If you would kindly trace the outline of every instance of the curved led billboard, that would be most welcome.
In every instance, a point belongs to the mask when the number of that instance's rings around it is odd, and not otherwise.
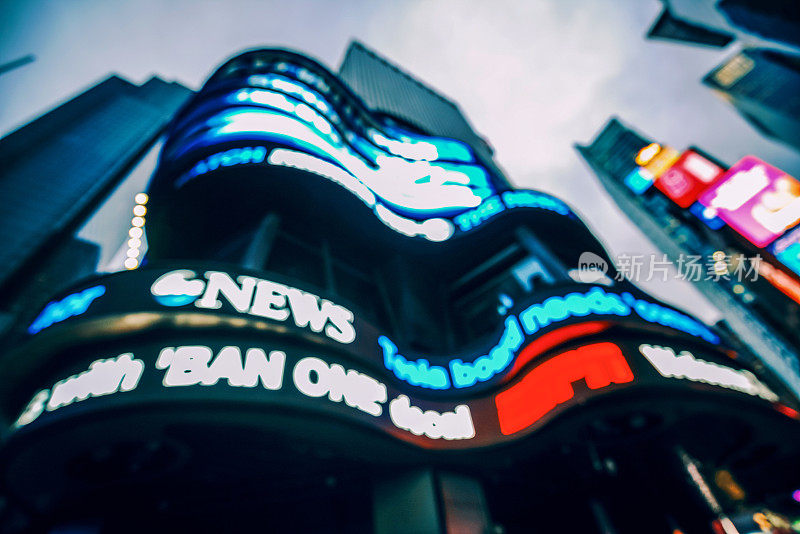
[[[507,312],[495,340],[481,349],[462,347],[457,353],[420,355],[398,345],[359,315],[358,310],[275,279],[191,265],[176,269],[143,269],[97,278],[50,302],[34,320],[21,350],[28,356],[7,376],[15,386],[5,385],[6,395],[29,399],[14,423],[15,432],[29,432],[65,418],[130,409],[185,410],[223,408],[231,414],[251,406],[329,415],[426,449],[469,449],[514,441],[540,428],[557,415],[593,399],[619,392],[645,392],[653,388],[686,388],[782,408],[784,401],[776,390],[717,347],[718,337],[701,322],[642,295],[579,283],[535,295]],[[53,369],[53,356],[65,350],[70,354]],[[85,346],[87,338],[99,342]]]
[[[231,63],[246,62],[249,56],[258,56],[258,67],[228,75],[224,65],[177,118],[171,127],[152,186],[154,197],[180,190],[204,176],[233,168],[265,167],[268,174],[284,169],[300,170],[339,185],[368,207],[379,221],[402,235],[440,242],[475,228],[503,211],[521,208],[543,209],[565,216],[574,216],[566,203],[538,191],[506,191],[505,179],[476,156],[473,149],[461,141],[421,134],[372,114],[361,100],[324,67],[304,57],[278,50],[263,50],[239,56]]]
[[[85,323],[94,321],[108,329],[110,318],[137,316],[168,322],[171,317],[199,324],[238,324],[242,327],[304,337],[313,336],[316,343],[340,351],[380,368],[410,386],[441,392],[485,388],[511,375],[537,356],[567,341],[616,328],[624,328],[630,331],[656,331],[676,336],[689,336],[699,343],[714,346],[720,341],[718,335],[698,320],[632,289],[622,290],[589,284],[574,284],[538,291],[516,304],[495,320],[498,327],[481,348],[463,346],[448,354],[420,354],[394,342],[391,335],[367,320],[353,308],[295,286],[280,276],[265,278],[263,273],[234,272],[188,265],[178,269],[141,269],[98,278],[47,304],[26,330],[34,341],[53,329],[56,333],[75,332]]]

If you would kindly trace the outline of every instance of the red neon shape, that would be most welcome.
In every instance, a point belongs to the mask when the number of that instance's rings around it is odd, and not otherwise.
[[[609,328],[611,324],[605,321],[592,321],[563,327],[543,335],[538,338],[529,344],[518,354],[511,371],[508,375],[513,375],[536,357],[548,350],[561,344],[576,338],[600,332]]]
[[[525,429],[536,422],[557,406],[571,399],[574,395],[573,382],[584,379],[589,389],[599,389],[614,383],[618,384],[631,382],[634,376],[620,348],[614,344],[607,341],[588,345],[563,353],[548,360],[532,370],[519,382],[510,388],[496,395],[495,400],[502,434],[509,435]]]
[[[775,403],[775,408],[781,413],[787,416],[796,420],[800,420],[800,413],[797,411],[785,405],[779,403]]]

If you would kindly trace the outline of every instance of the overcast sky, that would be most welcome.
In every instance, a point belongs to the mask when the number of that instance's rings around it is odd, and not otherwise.
[[[656,252],[651,243],[617,209],[572,147],[573,142],[589,142],[610,116],[615,115],[644,134],[681,149],[693,143],[730,164],[750,153],[800,177],[800,158],[796,152],[763,138],[725,102],[699,83],[704,74],[736,51],[737,44],[722,50],[647,40],[643,36],[662,8],[658,0],[565,0],[502,2],[410,0],[406,1],[252,1],[140,0],[127,2],[103,0],[27,1],[0,3],[0,64],[28,54],[36,54],[36,62],[0,76],[0,135],[7,133],[115,72],[139,84],[154,74],[196,89],[219,64],[242,49],[263,46],[289,47],[308,54],[336,70],[349,40],[355,37],[460,104],[474,126],[495,147],[497,160],[515,185],[543,190],[561,197],[577,209],[613,255]],[[642,283],[643,288],[711,322],[719,315],[688,283]]]

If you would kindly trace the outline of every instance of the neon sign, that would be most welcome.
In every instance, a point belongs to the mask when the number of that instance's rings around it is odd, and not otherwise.
[[[699,195],[723,175],[724,170],[693,150],[687,150],[681,156],[670,168],[655,181],[656,187],[681,207],[687,208],[697,199]]]
[[[584,293],[574,292],[561,296],[552,296],[539,303],[530,305],[519,313],[519,318],[512,314],[506,317],[503,331],[497,344],[485,354],[469,359],[464,357],[451,359],[444,365],[432,365],[428,359],[410,360],[399,354],[397,347],[384,335],[377,340],[383,355],[383,365],[399,379],[415,386],[439,390],[469,387],[489,380],[505,371],[515,360],[515,356],[531,342],[530,338],[541,330],[566,320],[594,315],[612,315],[624,317],[634,314],[647,322],[661,325],[699,337],[712,343],[719,343],[719,338],[709,328],[698,321],[678,311],[638,298],[627,292],[619,294],[608,292],[602,288],[596,287]]]
[[[317,174],[339,184],[362,200],[384,224],[401,234],[437,242],[448,240],[455,232],[453,217],[459,216],[457,224],[462,232],[478,226],[484,221],[502,210],[526,207],[543,209],[570,216],[571,210],[562,202],[546,194],[530,191],[508,191],[497,195],[488,170],[476,157],[471,147],[461,141],[411,132],[370,116],[366,107],[353,94],[334,92],[321,74],[328,71],[318,65],[319,73],[287,62],[278,62],[270,66],[273,72],[252,75],[242,82],[242,86],[203,100],[196,110],[187,111],[185,120],[175,125],[162,155],[162,165],[168,165],[170,160],[181,161],[191,152],[222,144],[240,143],[244,146],[222,150],[197,161],[171,184],[177,189],[198,177],[223,168],[244,165],[267,165],[294,168]]]
[[[399,428],[407,430],[416,435],[424,435],[432,439],[444,438],[445,440],[464,439],[472,439],[475,435],[475,430],[468,405],[457,405],[453,411],[441,413],[434,410],[423,410],[411,404],[409,398],[404,395],[400,395],[389,403],[390,416],[393,424]]]
[[[310,293],[278,283],[249,276],[239,276],[235,282],[228,273],[209,271],[203,274],[206,280],[196,278],[196,272],[189,270],[175,270],[160,276],[151,286],[151,294],[162,305],[176,307],[195,302],[195,307],[207,309],[218,309],[223,306],[222,298],[238,312],[282,322],[291,317],[298,328],[307,328],[317,333],[323,332],[327,337],[343,344],[353,343],[357,335],[353,326],[354,315],[350,310]]]
[[[93,301],[103,295],[107,289],[101,285],[88,288],[76,293],[70,295],[58,301],[50,302],[37,317],[28,328],[28,334],[35,334],[55,323],[60,322],[68,318],[82,314],[87,310]]]
[[[710,189],[703,194],[699,200],[703,205],[716,211],[718,216],[757,247],[765,247],[800,220],[800,182],[778,169],[752,156],[748,156],[738,162]]]
[[[521,208],[538,208],[556,212],[562,215],[571,215],[572,211],[566,204],[559,200],[543,193],[523,190],[524,191],[509,191],[485,199],[478,207],[464,212],[454,217],[454,221],[462,231],[469,231],[479,226],[488,220],[508,209]]]
[[[299,358],[288,371],[292,381],[283,380],[288,368],[286,352],[252,347],[225,346],[215,352],[211,347],[198,345],[164,347],[159,349],[154,368],[163,372],[160,383],[163,388],[203,387],[218,391],[220,387],[246,388],[253,391],[276,392],[287,389],[287,384],[291,384],[295,392],[305,397],[348,406],[356,411],[381,420],[380,426],[388,425],[401,431],[435,440],[470,440],[476,436],[470,408],[467,404],[459,404],[450,409],[422,409],[406,395],[392,392],[391,399],[386,385],[368,374],[313,356]],[[145,370],[145,364],[129,352],[115,358],[95,360],[88,370],[58,382],[51,388],[37,392],[16,421],[14,429],[28,425],[45,413],[90,398],[131,391],[137,388]],[[152,392],[147,392],[147,399],[152,398]],[[159,383],[149,379],[150,385]]]
[[[396,140],[388,144],[397,150],[397,144],[411,150],[400,149],[404,156],[394,154],[384,146],[376,145],[353,129],[347,141],[337,132],[344,124],[333,125],[330,119],[313,107],[286,96],[275,90],[242,89],[232,98],[239,106],[232,107],[230,103],[218,113],[205,121],[206,132],[183,148],[183,152],[197,146],[221,143],[232,140],[249,139],[281,144],[333,162],[366,186],[392,208],[411,216],[426,218],[430,216],[476,206],[493,192],[486,170],[477,163],[454,162],[425,159],[431,156],[439,157],[438,151],[424,148],[434,146],[424,140],[426,136],[420,136],[416,142],[408,143]],[[202,161],[175,184],[179,186],[198,176],[215,169]],[[388,140],[388,135],[371,135],[373,139]],[[409,155],[419,155],[422,159],[410,159]],[[233,157],[228,157],[232,164],[237,164]]]
[[[699,202],[695,202],[689,207],[689,211],[699,219],[711,229],[714,230],[718,230],[725,226],[726,223],[716,215],[717,211],[712,208],[708,208],[704,206]]]
[[[642,167],[637,167],[626,176],[623,181],[626,186],[637,195],[640,195],[649,189],[652,185],[655,179],[655,177]]]
[[[240,348],[233,346],[227,346],[220,350],[211,364],[213,353],[209,347],[201,346],[184,346],[176,348],[168,347],[162,349],[156,362],[156,368],[166,370],[162,383],[168,387],[198,385],[212,386],[224,378],[229,386],[254,388],[260,382],[265,389],[279,390],[281,386],[286,354],[280,351],[270,351],[269,356],[260,348],[251,348],[247,350],[243,364]]]
[[[328,364],[319,358],[313,357],[307,357],[300,360],[293,369],[293,380],[296,387],[302,394],[311,397],[321,397],[326,396],[331,402],[341,402],[376,417],[382,414],[382,405],[387,399],[387,393],[386,386],[370,376],[351,369],[347,370],[339,364]]]
[[[21,414],[14,425],[17,428],[30,423],[40,416],[45,410],[52,411],[64,406],[90,398],[108,395],[119,392],[131,391],[137,386],[144,370],[144,365],[142,361],[134,358],[130,352],[114,358],[97,360],[91,363],[88,370],[58,382],[50,390],[46,389],[38,392]]]
[[[568,319],[584,317],[591,315],[613,315],[624,317],[634,314],[650,323],[660,324],[701,338],[712,343],[719,343],[719,337],[699,321],[673,309],[635,297],[629,291],[620,294],[607,292],[603,288],[595,287],[585,293],[574,292],[561,296],[550,297],[539,303],[530,305],[519,314],[519,319],[513,315],[506,316],[504,329],[497,344],[485,354],[468,360],[464,357],[451,359],[444,365],[432,365],[428,359],[410,360],[399,354],[397,346],[384,335],[377,340],[383,354],[383,365],[399,379],[412,385],[432,389],[466,388],[489,380],[503,372],[515,361],[515,355],[533,340],[529,338],[544,329]]]
[[[779,397],[749,371],[745,370],[739,370],[698,359],[691,353],[687,351],[682,351],[677,355],[672,348],[643,344],[638,348],[642,354],[662,376],[706,383],[738,391],[773,402],[779,401]]]
[[[633,381],[633,372],[619,347],[612,343],[604,342],[589,345],[557,355],[536,367],[510,388],[496,395],[495,400],[501,432],[505,435],[510,435],[520,431],[534,424],[559,405],[571,400],[574,395],[573,383],[579,380],[585,380],[587,386],[593,390],[603,388],[613,384],[625,384]]]
[[[800,227],[788,232],[773,243],[771,249],[776,258],[787,267],[800,276]]]

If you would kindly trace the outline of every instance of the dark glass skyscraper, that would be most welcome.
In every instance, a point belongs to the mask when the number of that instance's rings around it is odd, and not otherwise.
[[[754,126],[766,136],[788,144],[800,151],[800,55],[765,49],[745,48],[711,72],[704,78],[703,82],[733,104],[737,110]]]
[[[743,43],[741,49],[705,76],[702,82],[731,103],[750,124],[765,136],[800,150],[800,39],[800,3],[780,0],[662,0],[665,9],[646,34],[650,38],[723,48],[738,38]]]
[[[463,532],[559,530],[587,532],[634,532],[702,528],[756,504],[784,510],[793,482],[800,431],[796,401],[778,377],[714,328],[647,295],[617,275],[606,252],[566,203],[542,192],[513,188],[491,159],[491,151],[455,105],[357,43],[349,52],[338,76],[307,56],[277,49],[247,51],[222,65],[171,120],[147,191],[136,194],[122,271],[93,276],[56,295],[28,322],[21,322],[1,361],[0,409],[8,422],[0,455],[3,486],[20,530],[67,529],[89,532],[271,529],[314,532]]]

